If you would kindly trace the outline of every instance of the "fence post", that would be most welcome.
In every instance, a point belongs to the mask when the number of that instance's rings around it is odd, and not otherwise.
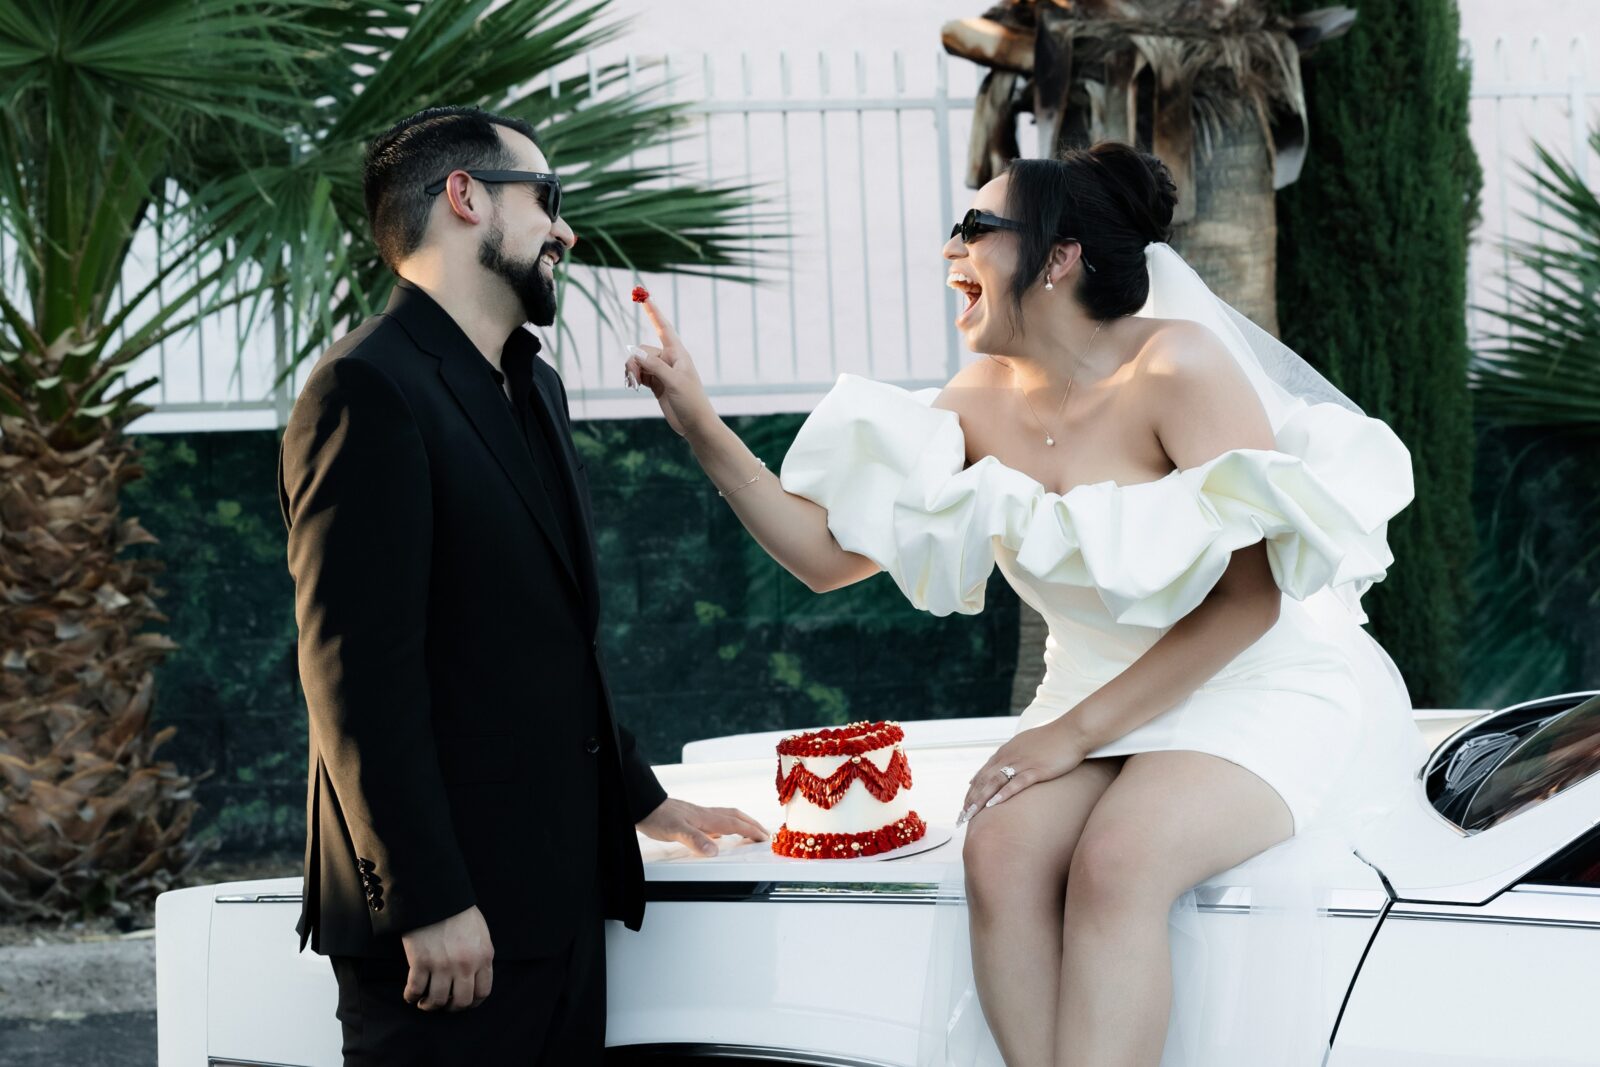
[[[1586,114],[1588,51],[1586,38],[1576,35],[1570,40],[1569,51],[1568,101],[1573,143],[1572,157],[1576,175],[1587,185],[1588,179],[1588,155]]]
[[[287,331],[282,301],[276,293],[272,298],[273,314],[275,383],[273,391],[274,408],[277,430],[286,427],[293,401],[293,387],[292,376],[284,376],[289,363]]]
[[[937,140],[940,202],[943,210],[943,216],[938,223],[940,227],[954,215],[953,191],[950,170],[951,165],[950,144],[950,114],[948,88],[948,66],[946,53],[940,51],[936,58],[936,80],[933,104]],[[947,287],[945,291],[947,368],[948,375],[952,377],[960,370],[960,354],[953,320],[955,315],[954,292]]]

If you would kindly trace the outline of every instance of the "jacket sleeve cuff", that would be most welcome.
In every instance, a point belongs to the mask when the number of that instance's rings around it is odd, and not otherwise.
[[[621,745],[621,764],[630,820],[636,824],[646,818],[667,799],[667,793],[654,774],[650,764],[638,747],[634,735],[624,727],[618,725],[618,732]]]
[[[476,901],[472,888],[465,878],[428,886],[424,892],[417,892],[417,887],[392,889],[382,910],[368,910],[374,934],[400,935],[444,920],[473,907]]]

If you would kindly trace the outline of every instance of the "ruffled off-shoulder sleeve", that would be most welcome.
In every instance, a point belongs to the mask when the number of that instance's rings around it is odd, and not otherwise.
[[[1017,564],[1041,580],[1094,588],[1117,623],[1168,627],[1200,603],[1219,579],[1235,550],[1264,539],[1276,584],[1297,600],[1330,586],[1360,622],[1359,596],[1394,562],[1386,541],[1387,521],[1413,499],[1410,453],[1385,423],[1333,404],[1301,404],[1277,429],[1275,450],[1236,449],[1154,481],[1126,486],[1105,482],[1079,486],[1060,496],[990,456],[966,468],[964,437],[956,413],[930,406],[938,389],[915,391],[844,373],[800,429],[781,467],[782,486],[827,508],[829,528],[841,547],[868,557],[888,572],[913,605],[938,615],[980,612],[997,542],[1016,553]]]

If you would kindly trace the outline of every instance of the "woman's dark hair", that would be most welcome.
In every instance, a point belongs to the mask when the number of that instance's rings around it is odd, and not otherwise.
[[[1148,297],[1148,277],[1144,249],[1150,241],[1167,241],[1178,193],[1170,171],[1162,161],[1123,142],[1101,141],[1091,147],[1065,150],[1053,159],[1016,159],[1003,172],[1009,175],[1005,216],[1019,222],[1017,268],[1009,288],[1012,330],[1014,334],[1023,296],[1042,274],[1055,243],[1072,238],[1080,243],[1083,259],[1095,269],[1081,271],[1076,294],[1092,317],[1104,319],[1137,313]]]
[[[423,191],[428,184],[459,168],[509,169],[517,164],[514,156],[501,141],[495,127],[504,126],[538,142],[531,125],[522,119],[495,114],[475,107],[453,106],[428,108],[401,120],[367,146],[363,170],[364,199],[374,239],[381,257],[391,269],[421,246],[435,198]],[[499,196],[499,185],[488,185],[491,197]]]

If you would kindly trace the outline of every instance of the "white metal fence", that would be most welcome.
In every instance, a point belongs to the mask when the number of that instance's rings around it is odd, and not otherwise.
[[[622,387],[623,345],[653,336],[625,293],[637,281],[651,287],[678,327],[724,413],[808,410],[843,370],[915,386],[942,383],[966,357],[952,324],[956,309],[938,250],[970,194],[962,184],[978,69],[942,55],[895,56],[887,65],[814,53],[803,62],[785,54],[647,64],[633,59],[632,85],[660,83],[666,96],[694,101],[694,135],[634,158],[637,163],[691,164],[697,180],[756,183],[768,200],[754,210],[787,212],[790,237],[765,247],[759,258],[761,285],[674,276],[637,279],[575,265],[573,282],[605,295],[603,316],[569,284],[563,294],[563,329],[544,331],[579,418],[652,416],[653,401]],[[1494,318],[1479,307],[1503,301],[1504,238],[1532,234],[1522,215],[1544,211],[1524,187],[1517,164],[1531,161],[1534,139],[1574,162],[1585,176],[1600,172],[1586,145],[1588,130],[1600,120],[1600,80],[1586,41],[1533,38],[1526,43],[1462,41],[1474,65],[1470,132],[1485,171],[1484,216],[1471,253],[1469,327],[1475,341],[1494,331]],[[258,323],[240,351],[234,310],[142,357],[132,376],[161,375],[152,400],[158,410],[135,423],[138,431],[263,428],[281,425],[307,367],[284,389],[268,386],[283,357],[272,317]],[[153,232],[135,242],[135,269],[154,270],[157,252]],[[0,246],[0,280],[15,285],[15,262]]]

